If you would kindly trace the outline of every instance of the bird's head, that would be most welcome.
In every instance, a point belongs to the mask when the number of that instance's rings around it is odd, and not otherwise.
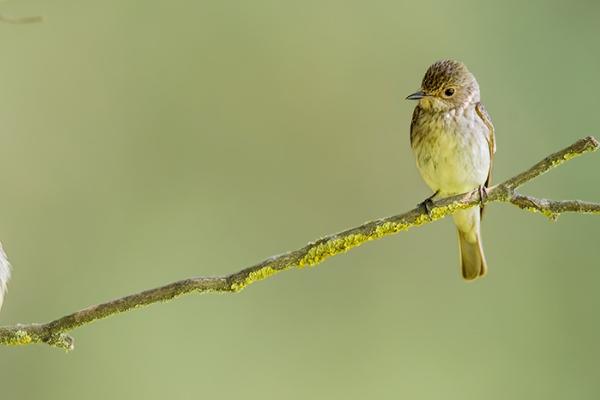
[[[463,63],[453,60],[442,60],[436,62],[430,66],[426,72],[421,85],[421,90],[408,96],[407,99],[412,100],[419,100],[421,108],[437,112],[442,112],[465,106],[469,104],[478,102],[480,99],[479,86],[474,76],[466,67]]]

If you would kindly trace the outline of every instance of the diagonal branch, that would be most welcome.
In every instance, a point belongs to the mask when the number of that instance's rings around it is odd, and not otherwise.
[[[369,241],[378,239],[441,219],[457,211],[479,205],[482,201],[478,189],[471,192],[439,200],[434,202],[429,214],[420,206],[405,213],[372,221],[351,229],[321,238],[297,250],[271,257],[259,263],[232,274],[220,277],[200,277],[186,279],[89,307],[44,324],[20,324],[13,326],[0,327],[0,344],[11,345],[21,345],[33,343],[44,343],[68,350],[73,349],[74,341],[66,332],[100,319],[145,305],[167,301],[192,292],[206,293],[211,292],[239,292],[247,286],[282,271],[296,267],[313,266],[332,256],[342,253]],[[545,158],[527,170],[489,189],[483,203],[500,202],[511,203],[522,209],[533,212],[538,212],[554,220],[563,212],[585,213],[600,215],[600,204],[575,200],[556,200],[540,199],[516,193],[516,189],[525,183],[577,156],[597,150],[600,146],[594,137],[585,137],[566,148]]]

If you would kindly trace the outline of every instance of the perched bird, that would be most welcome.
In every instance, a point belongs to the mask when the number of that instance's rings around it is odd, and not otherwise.
[[[421,85],[421,90],[408,96],[408,100],[419,100],[413,114],[410,131],[410,140],[418,169],[426,184],[433,190],[434,194],[422,203],[428,211],[432,199],[445,197],[471,191],[479,187],[482,196],[490,183],[493,156],[496,148],[494,130],[491,120],[480,99],[479,86],[474,76],[463,63],[452,60],[442,60],[431,65],[426,72]],[[481,242],[480,224],[483,208],[474,207],[469,209],[456,212],[453,217],[458,233],[460,248],[462,274],[465,280],[472,280],[486,274],[487,266]]]
[[[0,243],[0,310],[3,303],[4,296],[6,292],[7,288],[7,284],[10,277],[10,264]]]

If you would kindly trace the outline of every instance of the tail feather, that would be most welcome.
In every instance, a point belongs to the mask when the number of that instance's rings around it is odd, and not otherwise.
[[[461,261],[462,276],[466,280],[473,280],[486,274],[487,270],[487,265],[481,244],[480,234],[477,235],[477,240],[473,243],[469,242],[466,235],[458,229],[459,238]]]
[[[479,209],[474,208],[468,210],[460,211],[454,215],[454,220],[458,230],[462,275],[465,280],[473,280],[485,275],[487,271],[487,266],[481,242],[480,225],[481,214]]]

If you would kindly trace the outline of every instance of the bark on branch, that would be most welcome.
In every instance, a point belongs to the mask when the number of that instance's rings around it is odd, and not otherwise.
[[[68,350],[73,348],[74,340],[67,332],[97,320],[142,306],[170,300],[182,295],[194,292],[202,293],[215,292],[239,292],[247,286],[282,271],[296,267],[313,266],[332,256],[339,254],[364,243],[432,222],[452,214],[457,211],[479,205],[481,201],[485,203],[506,202],[528,211],[537,212],[553,220],[557,219],[560,214],[565,212],[584,213],[600,215],[600,204],[577,200],[553,200],[537,198],[520,194],[516,189],[533,179],[573,158],[588,152],[597,150],[600,145],[594,137],[585,137],[566,148],[545,158],[527,170],[499,184],[488,189],[486,197],[481,200],[479,190],[435,201],[429,215],[423,208],[419,207],[405,213],[369,222],[351,229],[321,238],[297,250],[270,257],[262,262],[226,276],[189,278],[89,307],[44,324],[34,323],[0,327],[0,344],[9,345],[22,345],[34,343],[44,343]]]

